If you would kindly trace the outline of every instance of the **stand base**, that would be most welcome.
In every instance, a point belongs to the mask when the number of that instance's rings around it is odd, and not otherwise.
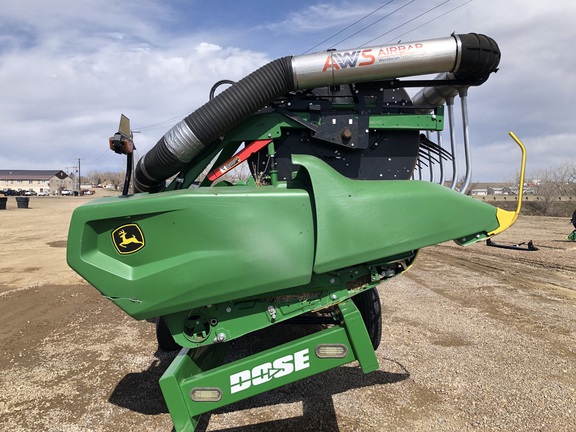
[[[359,311],[351,300],[346,300],[338,305],[342,318],[341,322],[331,327],[276,347],[227,364],[223,364],[226,353],[229,347],[228,343],[218,344],[196,349],[183,348],[160,379],[160,386],[177,432],[194,432],[201,414],[325,371],[357,360],[364,373],[375,371],[379,366],[367,331]]]

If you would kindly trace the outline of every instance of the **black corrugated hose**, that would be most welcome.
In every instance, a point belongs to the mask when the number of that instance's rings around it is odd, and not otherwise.
[[[287,56],[273,61],[263,66],[225,90],[182,120],[192,132],[203,147],[207,146],[233,127],[249,116],[279,97],[295,89],[292,67],[292,56]],[[165,180],[183,169],[195,155],[186,147],[198,147],[198,143],[187,141],[185,137],[179,144],[186,155],[177,157],[174,151],[172,142],[169,147],[166,142],[167,134],[138,162],[135,172],[135,192],[159,192],[165,188]]]

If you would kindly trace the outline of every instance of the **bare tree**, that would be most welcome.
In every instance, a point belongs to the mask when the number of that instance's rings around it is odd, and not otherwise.
[[[534,208],[538,215],[552,215],[554,206],[561,196],[566,195],[570,188],[565,176],[567,167],[563,165],[564,166],[551,169],[540,170],[536,175],[537,180],[534,180],[532,188],[535,195]]]
[[[115,190],[118,190],[118,188],[123,186],[125,178],[125,173],[123,172],[108,172],[106,178],[107,181],[113,186]]]
[[[101,171],[93,170],[88,173],[87,177],[90,184],[94,185],[98,185],[102,183],[102,175]]]
[[[468,186],[465,191],[461,191],[466,195],[471,195],[473,189],[479,188],[478,187],[479,183],[478,182],[470,181]],[[456,182],[456,190],[460,192],[464,184],[465,180],[465,176],[464,175],[460,177],[459,177]]]
[[[576,161],[572,160],[565,162],[554,170],[550,170],[549,176],[557,185],[560,196],[572,196],[576,194]]]

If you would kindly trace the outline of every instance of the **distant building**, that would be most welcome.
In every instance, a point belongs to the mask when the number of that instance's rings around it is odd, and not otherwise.
[[[488,189],[472,189],[470,193],[472,195],[483,196],[487,196],[488,194]]]
[[[504,183],[474,183],[474,189],[471,190],[470,195],[476,196],[499,195],[518,195],[518,188],[508,186]]]
[[[32,190],[37,193],[44,192],[48,192],[51,194],[60,194],[63,189],[73,189],[74,185],[74,180],[67,175],[64,171],[60,170],[0,170],[0,190],[12,189],[18,191],[23,191]]]

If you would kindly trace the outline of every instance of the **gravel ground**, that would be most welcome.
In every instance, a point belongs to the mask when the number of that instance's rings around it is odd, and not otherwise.
[[[501,244],[533,240],[539,251],[514,251],[477,244],[463,249],[450,242],[423,250],[411,271],[379,286],[383,309],[383,339],[377,353],[381,370],[365,375],[353,364],[342,367],[220,409],[203,417],[199,431],[543,431],[573,431],[576,424],[576,278],[576,244],[564,241],[572,229],[566,218],[521,217],[514,227],[493,239]],[[103,431],[136,430],[172,431],[172,424],[156,382],[174,356],[156,351],[153,324],[131,320],[68,269],[64,261],[67,227],[71,211],[88,198],[35,198],[31,199],[30,208],[0,211],[0,237],[7,240],[0,252],[0,428],[11,431]],[[261,348],[281,336],[274,327],[238,340],[235,355]]]

